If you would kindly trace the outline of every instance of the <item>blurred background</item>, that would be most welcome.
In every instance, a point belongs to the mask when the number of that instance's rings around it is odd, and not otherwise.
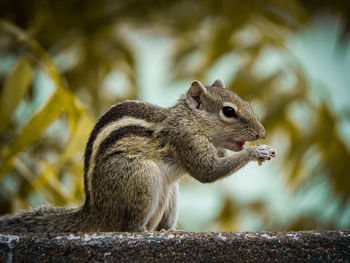
[[[162,1],[146,0],[102,1],[1,0],[0,7],[0,214],[13,213],[18,210],[47,203],[58,206],[75,207],[83,204],[83,152],[89,133],[98,117],[112,105],[126,99],[138,99],[166,107],[174,105],[181,94],[185,92],[194,78],[209,86],[216,78],[222,78],[228,87],[246,100],[250,101],[269,134],[268,140],[261,142],[274,146],[278,154],[274,160],[259,166],[254,161],[232,176],[213,184],[204,185],[188,177],[181,182],[179,228],[189,231],[237,231],[331,229],[350,229],[350,147],[350,1],[278,0],[204,0]]]

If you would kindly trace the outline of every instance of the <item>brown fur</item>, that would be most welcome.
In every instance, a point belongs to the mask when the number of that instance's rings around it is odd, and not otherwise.
[[[178,180],[186,173],[203,183],[211,183],[233,173],[252,160],[267,160],[274,156],[276,152],[267,146],[261,147],[251,147],[240,151],[229,157],[224,157],[222,149],[236,147],[235,141],[250,141],[266,137],[265,131],[248,103],[231,91],[225,89],[222,81],[218,80],[211,86],[205,87],[198,81],[193,82],[186,96],[182,97],[174,107],[167,109],[136,101],[127,101],[114,106],[100,118],[92,132],[86,147],[85,160],[85,186],[86,200],[84,206],[78,209],[44,208],[20,213],[13,216],[5,216],[0,219],[0,232],[87,232],[110,231],[148,231],[175,228],[177,219]],[[221,111],[227,104],[237,111],[237,118],[226,118]]]

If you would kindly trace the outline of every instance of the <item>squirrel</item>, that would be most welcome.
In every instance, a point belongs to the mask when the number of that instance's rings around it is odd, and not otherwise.
[[[186,94],[181,97],[175,107],[163,108],[139,101],[127,100],[111,107],[98,121],[91,133],[86,147],[84,159],[84,179],[85,201],[82,207],[73,209],[45,207],[0,217],[0,232],[31,232],[52,233],[65,232],[76,233],[99,232],[135,232],[169,230],[176,229],[178,213],[178,182],[186,173],[202,183],[212,183],[230,175],[251,161],[266,161],[275,156],[276,151],[266,144],[244,148],[244,142],[267,138],[265,129],[256,116],[250,104],[226,88],[222,79],[218,79],[210,86],[204,86],[198,81],[193,81]],[[227,150],[236,151],[233,155],[225,157],[222,153]]]

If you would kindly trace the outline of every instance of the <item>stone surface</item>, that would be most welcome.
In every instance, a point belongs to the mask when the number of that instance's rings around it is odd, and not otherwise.
[[[100,233],[96,234],[14,235],[0,234],[0,262],[128,262],[262,262],[350,262],[350,231],[307,231],[305,232],[240,232],[236,233],[230,232],[169,232],[139,233]]]

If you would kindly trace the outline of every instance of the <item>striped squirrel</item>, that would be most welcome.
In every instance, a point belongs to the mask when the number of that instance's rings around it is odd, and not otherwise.
[[[267,145],[244,147],[245,142],[266,138],[265,130],[254,113],[250,105],[233,92],[225,88],[222,80],[218,79],[210,86],[205,87],[198,81],[193,81],[186,95],[182,96],[176,105],[170,108],[163,108],[138,101],[126,101],[114,106],[100,118],[91,133],[85,150],[84,169],[85,204],[81,207],[74,209],[44,207],[19,213],[12,216],[3,216],[0,220],[0,232],[73,232],[94,232],[125,231],[134,232],[175,229],[178,215],[178,182],[186,173],[203,183],[210,183],[230,175],[251,161],[266,161],[275,156],[275,150]],[[230,156],[222,156],[225,149],[237,152]]]

